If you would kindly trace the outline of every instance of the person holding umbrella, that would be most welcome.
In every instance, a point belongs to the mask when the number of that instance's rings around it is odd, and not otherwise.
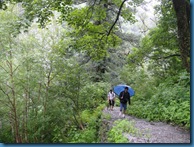
[[[121,92],[119,96],[120,104],[120,111],[119,116],[125,117],[125,113],[127,108],[127,101],[130,105],[130,93],[128,91],[128,87],[125,87],[124,91]],[[123,116],[122,114],[122,110],[123,112]]]

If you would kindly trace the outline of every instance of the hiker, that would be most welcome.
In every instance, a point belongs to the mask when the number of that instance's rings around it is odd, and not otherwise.
[[[128,91],[128,87],[125,87],[124,91],[121,92],[119,96],[120,104],[120,111],[119,116],[123,115],[121,116],[124,118],[125,118],[125,114],[127,107],[127,101],[130,105],[130,95]]]
[[[111,90],[113,89],[111,89],[108,94],[108,96],[107,96],[110,109],[111,110],[113,111],[113,109],[115,102],[115,93]]]

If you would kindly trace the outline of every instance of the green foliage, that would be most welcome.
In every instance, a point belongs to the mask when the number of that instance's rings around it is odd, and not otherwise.
[[[142,92],[138,91],[139,92],[133,100],[134,101],[132,105],[128,111],[128,113],[135,115],[139,117],[145,118],[149,120],[156,121],[172,122],[178,125],[185,126],[186,128],[190,128],[190,87],[189,83],[190,79],[188,73],[184,72],[180,74],[175,79],[169,78],[164,81],[160,84],[159,84],[152,95],[148,96],[142,97]],[[150,88],[154,87],[150,83],[149,88]]]
[[[22,5],[25,9],[24,14],[27,19],[32,22],[36,17],[38,23],[39,23],[41,27],[45,27],[51,20],[53,15],[54,15],[54,11],[56,11],[64,13],[68,13],[70,11],[68,5],[72,4],[72,1],[70,0],[62,0],[64,1],[56,0],[50,0],[46,1],[42,0],[36,0],[32,1],[28,0],[24,0],[26,1],[23,1]],[[16,0],[15,0],[16,2],[18,1]]]
[[[12,135],[11,128],[9,126],[5,125],[2,124],[7,123],[9,122],[6,122],[2,121],[2,120],[6,120],[4,118],[2,119],[1,117],[1,126],[2,125],[0,129],[1,130],[0,133],[0,142],[3,143],[14,143],[14,136]],[[3,116],[2,114],[1,116]]]
[[[96,109],[92,111],[93,110],[85,110],[83,111],[81,116],[83,120],[83,121],[86,126],[84,130],[78,130],[75,132],[68,132],[72,134],[72,139],[68,142],[75,143],[94,143],[98,142],[98,128],[100,127],[99,124],[99,118],[100,118],[102,114],[102,110],[104,109],[104,105],[99,105]]]
[[[5,41],[9,41],[5,38],[10,38],[10,39],[18,35],[19,33],[18,25],[19,17],[19,13],[16,8],[12,6],[14,8],[9,8],[6,12],[4,11],[0,11],[1,22],[0,23],[0,32],[1,36],[0,39],[1,45],[5,45],[7,42]],[[7,45],[6,48],[8,47]]]
[[[125,65],[123,69],[121,69],[125,63],[125,47],[116,48],[122,41],[117,34],[118,28],[117,23],[109,35],[107,34],[116,17],[115,12],[109,14],[109,10],[117,10],[122,2],[121,0],[115,0],[110,3],[103,1],[94,4],[87,2],[88,6],[77,8],[72,5],[73,1],[69,0],[23,0],[22,5],[13,6],[10,2],[21,2],[21,0],[8,0],[6,1],[0,1],[0,9],[6,9],[6,11],[0,11],[0,50],[1,54],[0,71],[0,123],[2,123],[2,128],[0,128],[0,142],[9,143],[16,143],[15,138],[21,139],[23,143],[94,143],[98,142],[98,132],[100,125],[100,118],[105,107],[105,102],[107,94],[111,86],[119,82],[123,82],[133,87],[136,93],[132,100],[132,104],[128,111],[129,113],[149,120],[153,120],[171,122],[190,128],[190,77],[188,73],[182,72],[181,61],[179,55],[177,41],[176,23],[171,1],[162,1],[162,5],[158,11],[161,15],[159,23],[156,29],[151,30],[147,36],[142,39],[140,46],[133,48],[128,57],[128,62],[130,66]],[[128,140],[122,136],[123,132],[130,133],[138,135],[133,123],[125,120],[120,120],[115,122],[114,126],[109,133],[109,142],[128,142]],[[135,21],[133,8],[140,4],[143,0],[135,0],[132,2],[127,2],[130,6],[123,6],[121,13],[121,17],[133,24]],[[29,28],[28,28],[33,19],[46,29],[39,29],[35,23]],[[110,119],[110,115],[104,115],[105,119]],[[118,98],[115,105],[119,106]],[[99,78],[95,82],[94,78]],[[62,24],[60,27],[58,23]]]
[[[175,14],[173,8],[172,1],[161,1],[161,5],[159,5],[156,9],[159,17],[159,21],[157,27],[151,30],[142,40],[139,48],[133,48],[132,53],[128,55],[128,61],[129,65],[125,67],[121,73],[122,74],[121,78],[128,84],[132,86],[135,90],[135,95],[132,99],[132,104],[128,112],[129,113],[139,117],[154,121],[160,121],[169,122],[190,128],[190,74],[184,71],[182,64],[178,43],[177,34],[177,30],[176,19]]]
[[[117,46],[121,41],[117,35],[113,34],[107,36],[106,30],[110,27],[110,24],[106,22],[101,23],[97,25],[94,23],[88,20],[88,15],[90,15],[89,10],[91,10],[87,7],[81,9],[77,9],[73,11],[69,15],[69,20],[67,20],[69,24],[73,29],[69,36],[71,36],[75,38],[72,44],[75,50],[84,52],[94,60],[98,60],[102,59],[107,56],[108,52],[107,53],[108,48]],[[93,21],[100,21],[106,17],[105,10],[99,9],[95,10],[97,11],[101,11],[99,12],[104,14],[100,15],[95,16],[95,12],[94,14]]]
[[[120,107],[120,101],[117,96],[115,99],[115,106]]]
[[[0,1],[0,9],[6,10],[7,9],[7,5],[6,5],[5,1]]]
[[[111,119],[111,115],[109,114],[103,114],[102,117],[103,119],[110,120]]]
[[[96,137],[96,129],[84,129],[86,130],[76,132],[76,133],[71,142],[69,143],[95,143]]]
[[[132,54],[131,52],[128,57],[128,61],[131,66],[132,67],[137,66],[135,67],[139,66],[147,68],[148,72],[149,72],[155,76],[158,76],[163,77],[168,76],[168,72],[170,74],[175,74],[176,76],[176,70],[180,70],[182,69],[180,56],[178,48],[178,44],[176,36],[173,32],[175,31],[164,30],[164,29],[165,28],[162,27],[154,29],[150,31],[149,35],[143,38],[141,43],[141,47],[139,48],[133,48]]]
[[[161,5],[157,6],[156,8],[156,12],[157,12],[160,19],[159,19],[157,27],[150,30],[148,34],[144,37],[140,43],[140,47],[136,48],[133,48],[132,52],[128,57],[128,63],[132,66],[130,67],[135,67],[140,66],[147,69],[148,72],[156,77],[160,78],[162,77],[163,78],[168,77],[169,73],[171,75],[175,75],[177,74],[176,70],[182,70],[183,68],[181,64],[182,62],[180,56],[181,54],[179,50],[177,30],[175,12],[174,14],[173,6],[171,1],[161,1]]]
[[[86,86],[85,85],[81,91],[80,96],[80,97],[82,100],[83,105],[88,108],[92,110],[92,109],[97,108],[98,104],[103,102],[106,97],[104,96],[108,95],[106,93],[108,87],[107,85],[109,84],[101,82],[100,82],[98,83],[90,83],[92,84],[88,83]]]
[[[128,143],[129,141],[125,136],[124,138],[124,133],[129,133],[127,134],[136,135],[134,136],[138,135],[138,131],[139,132],[137,128],[135,128],[135,123],[133,121],[129,121],[124,119],[122,120],[117,120],[113,123],[113,127],[111,129],[108,133],[108,141],[111,143]]]

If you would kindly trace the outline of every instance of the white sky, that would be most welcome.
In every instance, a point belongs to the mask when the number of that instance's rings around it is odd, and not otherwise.
[[[139,21],[134,24],[127,23],[123,24],[122,25],[122,30],[127,33],[132,33],[141,34],[142,32],[154,27],[155,27],[155,23],[154,22],[156,21],[156,17],[154,15],[154,6],[159,3],[157,0],[145,0],[147,3],[148,1],[148,3],[144,5],[137,8],[136,19]],[[141,20],[144,20],[145,24],[145,25],[143,24]],[[144,33],[146,33],[145,31]]]

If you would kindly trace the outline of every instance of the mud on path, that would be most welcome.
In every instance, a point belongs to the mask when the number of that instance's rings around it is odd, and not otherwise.
[[[135,122],[135,128],[136,128],[142,133],[141,137],[139,136],[135,136],[131,134],[122,134],[126,137],[127,137],[130,143],[190,143],[190,132],[181,128],[177,126],[172,126],[172,125],[161,122],[149,122],[143,119],[139,119],[128,115],[125,116],[125,118],[122,118],[122,116],[119,116],[119,107],[115,107],[113,111],[107,110],[108,109],[103,110],[103,114],[109,114],[111,117],[109,121],[109,127],[110,129],[113,123],[113,122],[119,119],[124,119]]]

